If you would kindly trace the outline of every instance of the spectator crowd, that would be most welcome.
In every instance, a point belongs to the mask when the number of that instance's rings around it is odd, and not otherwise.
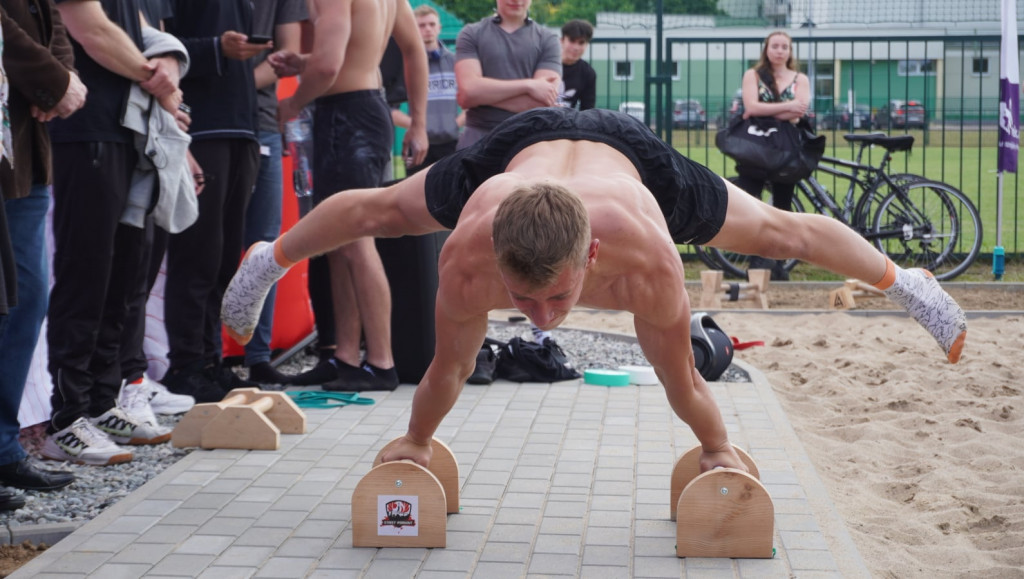
[[[164,444],[172,435],[155,414],[180,414],[199,402],[215,402],[239,386],[317,385],[336,391],[393,390],[398,384],[390,336],[391,298],[382,262],[370,239],[310,260],[308,286],[318,336],[319,364],[302,374],[289,377],[270,365],[274,295],[267,299],[252,340],[245,344],[244,379],[223,360],[221,299],[247,246],[276,238],[282,228],[284,125],[301,114],[312,117],[312,196],[300,200],[300,212],[347,190],[375,187],[394,176],[392,149],[396,126],[406,129],[400,153],[408,176],[479,139],[512,114],[541,106],[594,107],[595,73],[581,57],[594,31],[584,20],[566,23],[561,38],[528,18],[529,1],[496,0],[495,15],[464,27],[453,51],[440,42],[441,16],[428,3],[413,9],[406,0],[147,0],[0,0],[2,133],[0,144],[0,429],[0,486],[46,492],[74,483],[73,473],[41,467],[19,444],[18,413],[35,347],[45,323],[52,412],[40,452],[43,459],[100,466],[131,461],[133,445]],[[163,264],[166,275],[164,312],[168,369],[164,376],[149,376],[144,343],[147,301]],[[387,40],[400,63],[405,111],[383,95]],[[0,488],[0,511],[23,507],[24,496]],[[278,101],[278,79],[298,76],[296,93]],[[51,223],[53,246],[48,248],[47,219]]]

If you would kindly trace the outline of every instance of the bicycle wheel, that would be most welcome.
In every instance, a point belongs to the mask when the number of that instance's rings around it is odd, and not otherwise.
[[[905,268],[918,267],[931,271],[938,280],[951,280],[965,271],[978,256],[982,239],[982,223],[977,210],[968,197],[956,188],[941,182],[914,179],[903,181],[896,190],[884,185],[889,191],[882,197],[874,216],[871,229],[864,235],[881,251],[887,255],[898,265]]]
[[[700,245],[694,245],[693,248],[695,253],[701,262],[702,262],[708,267],[717,270],[724,268],[722,265],[711,252],[711,248],[706,248]]]
[[[712,259],[716,262],[719,266],[708,266],[717,269],[721,269],[727,278],[746,279],[746,272],[750,267],[751,256],[712,247],[701,248]],[[804,205],[795,189],[791,205],[791,212],[805,213]],[[800,261],[795,259],[786,259],[783,264],[784,269],[789,273]],[[797,187],[805,196],[810,195],[802,181],[797,183]],[[770,197],[767,203],[771,204]]]

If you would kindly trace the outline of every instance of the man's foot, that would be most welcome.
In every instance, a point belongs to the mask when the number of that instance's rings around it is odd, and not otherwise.
[[[148,416],[139,416],[130,414],[121,408],[113,407],[98,417],[89,420],[111,440],[117,444],[146,445],[159,444],[171,439],[171,429],[160,425],[156,423],[151,411]]]
[[[240,344],[245,345],[250,341],[256,327],[267,294],[275,282],[279,280],[287,272],[287,268],[280,266],[275,259],[273,243],[260,241],[254,244],[249,248],[225,292],[222,302],[221,317],[229,335]]]
[[[237,388],[258,388],[258,384],[252,381],[241,378],[221,361],[218,361],[207,367],[204,372],[209,379],[218,386],[226,393]]]
[[[249,381],[253,382],[262,387],[264,385],[290,385],[293,377],[281,373],[268,362],[259,362],[249,367]]]
[[[195,400],[192,396],[176,394],[169,391],[167,387],[162,384],[151,379],[147,376],[143,376],[142,381],[143,390],[148,394],[150,407],[154,413],[164,415],[175,415],[187,412],[195,405]]]
[[[344,368],[339,368],[337,380],[322,384],[322,389],[326,391],[349,392],[382,391],[394,391],[400,383],[395,368],[383,369],[364,363],[360,369],[346,364]]]
[[[75,479],[75,474],[65,471],[43,470],[34,465],[27,455],[19,461],[0,465],[0,485],[18,488],[24,490],[47,491],[59,489],[71,484]],[[0,509],[2,509],[2,497],[0,497]]]
[[[290,376],[290,384],[297,386],[306,386],[321,385],[338,379],[339,373],[336,360],[332,355],[322,358],[312,369],[294,376]]]
[[[117,406],[124,409],[130,414],[150,418],[156,423],[155,414],[175,415],[189,411],[195,404],[194,398],[186,395],[173,394],[163,385],[144,376],[132,382],[126,382],[122,386],[117,399]]]
[[[208,377],[199,364],[194,364],[183,367],[169,370],[162,380],[163,385],[173,394],[192,397],[196,403],[203,403],[218,402],[224,398],[226,391],[217,383]]]
[[[0,489],[0,511],[11,511],[19,509],[25,506],[26,502],[22,495],[18,495],[4,489]]]
[[[133,457],[132,452],[117,445],[103,432],[83,417],[78,419],[68,427],[47,436],[39,451],[43,458],[80,464],[102,466],[117,464],[131,461]]]
[[[967,331],[966,317],[963,311],[952,297],[942,289],[931,273],[923,269],[904,270],[897,267],[895,281],[888,289],[884,290],[887,297],[904,308],[914,319],[930,332],[943,349],[950,363],[956,363],[960,359]]]

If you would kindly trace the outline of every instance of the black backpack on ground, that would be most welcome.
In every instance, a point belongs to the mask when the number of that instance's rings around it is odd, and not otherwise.
[[[516,337],[506,343],[488,338],[487,343],[498,346],[496,373],[497,378],[518,382],[540,382],[547,383],[581,378],[581,374],[575,370],[562,349],[550,338],[543,345]]]

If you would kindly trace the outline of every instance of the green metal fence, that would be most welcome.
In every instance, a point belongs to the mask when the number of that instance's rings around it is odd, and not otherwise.
[[[996,243],[996,149],[998,114],[999,36],[920,36],[897,38],[826,36],[813,31],[791,30],[802,69],[812,81],[814,119],[828,139],[830,155],[841,157],[854,154],[842,137],[843,133],[875,130],[916,136],[914,150],[894,161],[894,170],[921,174],[956,186],[969,196],[982,214],[984,229],[983,252],[990,252]],[[714,132],[727,120],[738,96],[742,75],[758,58],[763,37],[665,38],[662,62],[655,62],[657,50],[649,37],[594,38],[585,57],[598,74],[598,107],[638,111],[634,103],[643,103],[642,117],[660,136],[688,156],[727,176],[734,173],[733,165],[714,146]],[[1019,258],[1024,250],[1024,197],[1014,173],[1004,179],[1003,247]],[[673,110],[678,101],[696,101],[704,113],[705,123],[673,127]],[[924,107],[924,123],[901,123],[899,103]]]

